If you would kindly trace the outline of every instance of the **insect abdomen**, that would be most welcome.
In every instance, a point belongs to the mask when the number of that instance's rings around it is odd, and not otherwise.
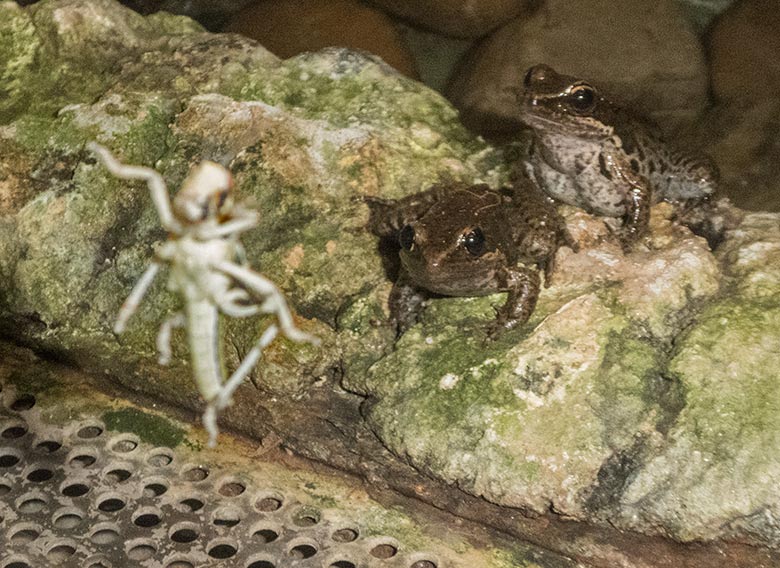
[[[218,339],[218,312],[216,307],[206,300],[192,300],[187,302],[186,309],[188,336],[193,372],[198,388],[206,402],[210,402],[220,391],[223,379]]]

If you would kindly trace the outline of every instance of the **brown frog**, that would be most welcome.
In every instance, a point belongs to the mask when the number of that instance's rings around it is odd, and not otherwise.
[[[526,322],[534,310],[540,287],[539,268],[545,272],[545,285],[549,285],[556,252],[562,241],[575,246],[555,209],[543,193],[527,180],[513,189],[492,190],[488,186],[453,183],[437,185],[425,191],[399,200],[367,199],[371,212],[369,229],[378,236],[396,239],[400,250],[401,269],[390,296],[391,317],[397,326],[399,335],[414,323],[429,293],[451,296],[479,296],[508,291],[506,303],[497,310],[497,317],[489,329],[491,337]]]
[[[522,120],[535,131],[529,159],[529,172],[546,193],[556,199],[599,215],[622,218],[624,223],[619,233],[624,248],[629,248],[645,231],[648,225],[650,204],[659,200],[695,203],[710,196],[716,190],[717,170],[708,159],[675,148],[663,141],[653,128],[613,103],[588,82],[570,76],[558,74],[547,65],[536,65],[528,70],[524,82],[524,89],[519,98]]]

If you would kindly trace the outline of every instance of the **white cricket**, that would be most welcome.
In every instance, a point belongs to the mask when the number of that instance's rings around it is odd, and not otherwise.
[[[274,283],[235,259],[244,256],[238,234],[258,225],[258,213],[233,202],[231,194],[232,178],[228,170],[214,162],[204,161],[192,169],[171,203],[166,185],[160,174],[151,168],[121,164],[106,148],[91,142],[88,146],[114,176],[124,179],[139,179],[147,183],[162,226],[170,236],[158,249],[154,259],[138,281],[120,309],[114,328],[114,333],[121,334],[164,263],[170,266],[168,289],[184,296],[184,311],[173,314],[161,325],[157,338],[160,365],[166,365],[171,359],[171,335],[174,328],[186,326],[192,366],[197,387],[206,404],[202,422],[209,435],[209,446],[214,447],[218,435],[217,414],[231,403],[233,393],[258,362],[264,348],[269,345],[280,331],[291,340],[319,344],[317,338],[296,328],[284,297]],[[224,381],[218,347],[218,320],[220,311],[230,317],[247,317],[262,313],[276,315],[276,322],[269,326],[230,377]]]

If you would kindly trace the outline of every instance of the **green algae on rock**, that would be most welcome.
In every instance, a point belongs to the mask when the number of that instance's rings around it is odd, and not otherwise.
[[[83,148],[95,139],[129,162],[158,168],[174,192],[192,164],[208,158],[231,167],[239,196],[261,211],[261,225],[243,238],[251,264],[280,285],[298,315],[297,324],[325,340],[322,350],[280,341],[264,353],[265,366],[237,392],[236,403],[225,415],[226,424],[258,437],[273,433],[299,453],[363,472],[363,439],[378,437],[384,445],[426,474],[498,504],[687,540],[725,537],[757,544],[780,545],[779,506],[766,481],[777,475],[780,426],[772,413],[776,392],[780,242],[777,215],[748,215],[713,255],[704,241],[671,221],[672,210],[664,204],[654,207],[650,240],[626,257],[600,221],[571,208],[562,209],[583,250],[561,249],[553,287],[544,290],[531,322],[490,343],[480,334],[500,297],[434,299],[418,324],[397,342],[385,321],[390,281],[374,238],[364,228],[368,213],[361,196],[403,197],[444,178],[498,185],[508,178],[502,152],[464,130],[449,103],[425,87],[399,76],[371,57],[336,49],[280,61],[257,44],[236,36],[207,34],[186,20],[161,14],[145,19],[108,0],[45,0],[25,9],[7,2],[0,5],[0,108],[0,205],[0,278],[0,329],[3,334],[148,394],[191,409],[198,406],[181,335],[174,342],[175,365],[163,369],[156,364],[155,337],[160,321],[178,306],[160,279],[120,340],[109,330],[119,307],[163,235],[145,186],[110,177]],[[226,364],[233,367],[254,341],[263,322],[246,320],[224,326]],[[744,486],[738,488],[727,472],[744,472]]]

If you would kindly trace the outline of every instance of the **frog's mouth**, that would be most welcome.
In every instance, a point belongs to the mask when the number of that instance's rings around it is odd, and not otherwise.
[[[449,258],[445,267],[436,262],[430,262],[418,254],[401,251],[401,261],[404,267],[418,286],[435,293],[450,296],[478,296],[487,295],[500,291],[497,282],[494,260],[484,265],[474,261],[464,262],[456,262]],[[493,253],[487,253],[485,257],[494,258]]]
[[[576,116],[562,109],[551,108],[545,99],[541,99],[530,96],[522,100],[518,116],[523,123],[537,131],[589,139],[601,137],[595,134],[593,127],[588,124],[591,120],[581,116]],[[543,101],[548,104],[539,104]]]

